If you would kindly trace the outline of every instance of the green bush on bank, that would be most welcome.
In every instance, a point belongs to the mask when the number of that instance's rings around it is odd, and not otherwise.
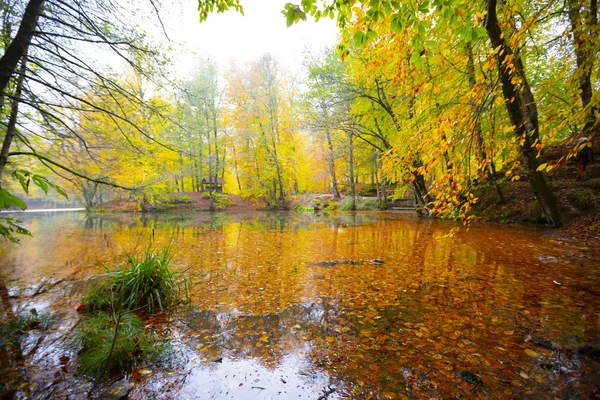
[[[214,194],[213,192],[213,198],[215,209],[220,210],[226,209],[226,208],[235,204],[235,202],[225,194],[215,192]]]

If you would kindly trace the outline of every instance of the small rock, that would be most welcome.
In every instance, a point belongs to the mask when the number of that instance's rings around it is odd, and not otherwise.
[[[125,379],[122,379],[118,381],[105,388],[99,396],[99,398],[111,400],[117,400],[124,399],[128,398],[129,393],[132,388],[131,384]]]

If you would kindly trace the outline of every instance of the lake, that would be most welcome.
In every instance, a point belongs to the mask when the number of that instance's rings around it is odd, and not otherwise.
[[[1,362],[3,387],[17,387],[15,397],[85,397],[92,383],[74,375],[78,348],[72,333],[80,318],[77,309],[86,280],[105,266],[117,264],[125,253],[173,244],[173,266],[190,278],[190,304],[147,321],[149,329],[162,330],[171,340],[172,353],[163,364],[143,365],[126,376],[130,398],[198,398],[281,399],[502,397],[507,398],[590,397],[600,381],[600,246],[588,248],[554,238],[548,230],[477,223],[449,236],[456,224],[448,221],[418,219],[403,213],[377,213],[297,214],[290,213],[218,214],[198,213],[89,215],[75,212],[18,215],[34,236],[21,238],[21,244],[1,243],[0,292],[4,319],[9,309],[16,314],[45,311],[55,315],[55,326],[45,331],[32,331],[19,341],[19,348],[4,348]]]

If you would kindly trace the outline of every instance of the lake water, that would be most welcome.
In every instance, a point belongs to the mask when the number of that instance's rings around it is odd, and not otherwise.
[[[597,352],[600,347],[600,247],[586,248],[553,239],[546,230],[476,224],[449,237],[453,222],[422,220],[400,213],[342,213],[331,215],[262,213],[242,215],[196,213],[151,215],[125,214],[90,216],[80,212],[19,216],[34,236],[22,238],[20,245],[0,244],[2,316],[9,308],[18,315],[32,309],[54,313],[58,321],[54,330],[33,333],[21,342],[20,357],[8,354],[1,363],[4,383],[25,382],[17,395],[86,397],[89,382],[72,376],[78,345],[68,338],[79,318],[77,311],[85,280],[103,266],[116,264],[123,253],[174,243],[173,265],[191,278],[190,305],[150,323],[173,337],[173,359],[164,365],[143,366],[152,373],[126,375],[133,387],[129,397],[270,399],[275,398],[429,398],[480,397],[509,398],[588,397],[598,388],[600,365]],[[71,361],[61,373],[60,356],[68,356]]]

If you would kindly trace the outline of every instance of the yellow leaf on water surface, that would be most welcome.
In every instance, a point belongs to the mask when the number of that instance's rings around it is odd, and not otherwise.
[[[395,393],[391,392],[384,392],[384,398],[389,399],[397,399],[398,397]]]
[[[328,342],[331,343],[335,342],[335,337],[331,336],[328,336],[324,339]]]
[[[521,371],[519,374],[522,378],[527,379],[529,379],[529,377],[525,372]]]
[[[140,375],[148,375],[153,373],[153,371],[149,369],[142,369],[140,370],[139,371]]]
[[[511,330],[509,331],[504,331],[503,333],[506,335],[513,335],[514,333],[515,332]]]
[[[527,350],[526,348],[525,353],[528,355],[532,357],[538,357],[539,355],[540,354],[532,350],[528,349]]]
[[[265,334],[260,337],[260,341],[265,342],[265,343],[269,341],[269,335],[267,334]]]

